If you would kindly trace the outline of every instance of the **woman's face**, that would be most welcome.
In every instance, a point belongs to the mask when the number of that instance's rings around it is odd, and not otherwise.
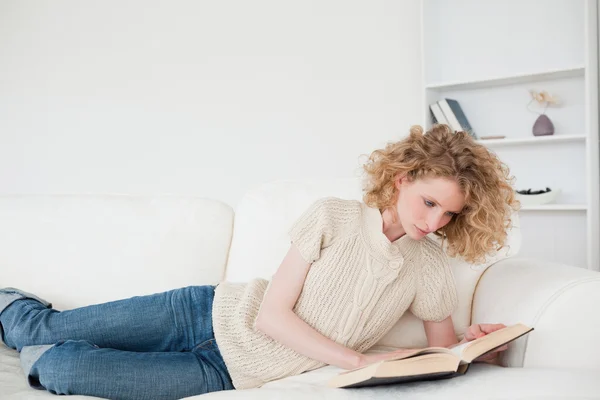
[[[443,178],[431,178],[421,179],[411,182],[404,178],[397,178],[396,185],[399,191],[397,206],[399,221],[407,235],[416,240],[421,239],[428,234],[435,231],[449,223],[455,214],[459,213],[465,205],[465,198],[458,185],[454,180]]]

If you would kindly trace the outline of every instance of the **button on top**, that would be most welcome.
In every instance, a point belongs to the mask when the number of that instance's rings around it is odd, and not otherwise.
[[[393,269],[398,269],[400,266],[400,262],[396,261],[392,261],[389,263],[389,267]]]
[[[397,247],[393,246],[391,248],[391,253],[395,255],[398,254],[399,250]]]

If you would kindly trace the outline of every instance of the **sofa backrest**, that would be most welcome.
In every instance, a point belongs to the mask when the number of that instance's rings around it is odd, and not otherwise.
[[[2,195],[0,201],[0,287],[11,286],[35,293],[53,303],[56,308],[65,309],[138,295],[148,294],[195,284],[216,284],[223,278],[233,225],[233,209],[218,201],[196,197],[105,195]]]
[[[333,181],[278,181],[264,184],[245,193],[237,206],[236,211],[232,243],[225,277],[227,281],[238,282],[245,282],[258,277],[269,279],[275,271],[289,248],[288,230],[296,219],[317,199],[328,196],[335,196],[347,199],[361,199],[360,185],[354,179],[341,179]]]
[[[243,282],[259,277],[270,279],[280,264],[290,245],[287,232],[293,223],[311,203],[322,197],[333,196],[341,198],[358,200],[362,199],[361,182],[357,179],[342,179],[331,181],[280,181],[264,184],[246,193],[237,206],[233,236],[226,273],[226,281]],[[521,240],[517,214],[513,218],[514,227],[509,234],[508,246],[496,255],[480,265],[472,265],[458,258],[450,259],[450,265],[454,274],[459,296],[459,306],[453,316],[456,334],[460,337],[470,324],[472,299],[478,280],[487,267],[499,260],[514,255],[518,252]],[[421,322],[408,311],[388,334],[378,344],[382,346],[403,347],[424,347],[427,343]]]

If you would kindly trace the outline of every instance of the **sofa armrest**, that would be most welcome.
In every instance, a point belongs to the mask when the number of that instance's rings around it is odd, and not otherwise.
[[[600,272],[528,258],[509,258],[496,263],[483,274],[475,290],[473,302],[472,323],[503,323],[507,325],[520,322],[532,327],[534,331],[510,344],[508,349],[502,356],[502,364],[509,367],[547,367],[600,368],[600,347],[597,343],[600,339]]]

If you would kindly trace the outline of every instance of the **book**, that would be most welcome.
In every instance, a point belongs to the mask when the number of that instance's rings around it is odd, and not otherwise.
[[[495,331],[477,339],[461,344],[450,349],[441,347],[430,347],[422,349],[417,349],[397,357],[378,362],[359,368],[342,372],[331,379],[328,383],[329,387],[342,388],[351,388],[411,382],[429,380],[447,379],[466,374],[473,360],[494,350],[532,331],[534,329],[522,324],[516,324]]]
[[[464,131],[468,133],[475,139],[477,139],[477,136],[458,102],[453,99],[445,99],[449,105],[456,117]]]
[[[463,129],[446,100],[442,99],[437,102],[437,103],[440,108],[452,131],[462,131]]]
[[[468,133],[475,139],[477,139],[477,135],[470,124],[464,112],[459,104],[457,100],[445,98],[439,101],[438,102],[442,111],[449,122],[452,129],[456,131],[463,131]]]
[[[433,117],[433,123],[436,124],[444,124],[448,125],[448,122],[445,117],[442,111],[437,103],[434,103],[430,105],[430,109]]]

